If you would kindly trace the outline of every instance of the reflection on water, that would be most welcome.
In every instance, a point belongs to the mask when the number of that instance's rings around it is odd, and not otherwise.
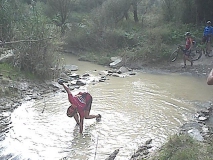
[[[153,74],[138,72],[137,75],[123,78],[111,77],[106,82],[93,85],[89,85],[83,88],[91,93],[94,97],[91,114],[95,114],[100,113],[103,118],[99,123],[94,120],[85,120],[84,135],[79,135],[79,129],[74,120],[66,116],[66,110],[69,105],[66,93],[62,92],[48,95],[43,100],[27,102],[14,111],[11,116],[12,128],[7,134],[6,139],[0,144],[1,150],[1,155],[10,155],[15,157],[15,159],[50,160],[58,160],[64,157],[74,160],[100,160],[105,159],[116,149],[121,148],[116,160],[127,160],[140,144],[151,138],[153,139],[153,144],[157,147],[161,145],[172,134],[176,133],[182,124],[191,118],[196,109],[193,104],[193,101],[209,101],[213,92],[206,84],[204,79],[195,78],[188,76],[160,74]],[[78,65],[81,73],[89,72],[92,76],[98,76],[98,72],[107,68],[84,62],[79,62],[73,57],[65,57],[66,61],[72,64]],[[77,89],[74,93],[78,93]]]

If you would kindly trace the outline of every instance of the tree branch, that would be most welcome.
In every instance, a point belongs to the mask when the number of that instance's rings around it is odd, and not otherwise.
[[[35,40],[20,40],[16,41],[4,42],[0,41],[0,46],[5,45],[17,43],[26,42],[36,42],[45,40],[50,39],[52,39],[52,37],[43,39]]]

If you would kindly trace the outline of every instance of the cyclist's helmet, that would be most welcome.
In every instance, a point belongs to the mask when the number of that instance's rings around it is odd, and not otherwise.
[[[186,36],[190,36],[191,35],[190,32],[186,32],[185,35]]]
[[[211,21],[207,21],[207,24],[211,24]]]

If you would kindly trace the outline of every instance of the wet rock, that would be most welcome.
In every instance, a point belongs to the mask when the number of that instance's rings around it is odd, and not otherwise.
[[[102,71],[98,73],[100,74],[98,75],[105,76],[109,75],[108,71]]]
[[[195,128],[192,129],[188,131],[189,136],[190,136],[194,139],[195,139],[199,141],[203,141],[204,139],[199,130]]]
[[[99,80],[99,82],[105,82],[107,78],[104,76],[102,76]]]
[[[205,121],[209,118],[207,117],[201,116],[197,118],[201,121]]]
[[[119,66],[120,64],[121,66],[122,58],[120,57],[111,57],[111,60],[114,61],[110,63],[109,66],[114,68]]]
[[[13,127],[9,126],[9,124],[5,126],[3,129],[1,129],[1,133],[8,133],[11,128]],[[11,123],[10,123],[11,124]]]
[[[146,141],[145,144],[147,145],[151,143],[152,141],[152,139],[150,139]]]
[[[132,155],[130,160],[139,160],[147,158],[150,152],[149,151],[150,148],[151,150],[152,146],[150,145],[152,141],[152,139],[147,140],[142,146],[139,146],[135,153]]]
[[[27,96],[23,99],[26,101],[30,101],[32,98],[29,96]]]
[[[120,74],[122,73],[125,73],[129,71],[128,68],[121,66],[123,67],[120,67],[118,71],[116,72]]]
[[[82,77],[87,77],[91,76],[87,73],[85,74],[83,74]]]
[[[110,76],[116,77],[120,77],[120,75],[116,73],[114,73]]]
[[[60,75],[60,79],[62,79],[66,81],[69,81],[70,79],[70,78],[66,73],[62,72]]]
[[[114,70],[110,70],[109,69],[108,74],[116,73],[116,71]]]
[[[105,80],[101,79],[100,78],[99,82],[105,82]]]
[[[82,86],[86,85],[86,82],[82,80],[77,80],[76,83],[76,85]]]
[[[33,99],[41,99],[41,95],[40,97],[37,93],[33,93],[31,97]]]
[[[209,133],[210,132],[208,127],[205,125],[203,126],[202,127],[202,133]]]
[[[131,73],[128,74],[130,75],[136,75],[136,73],[135,72],[131,72]]]
[[[210,135],[211,137],[211,123],[213,122],[210,122],[212,117],[212,105],[206,104],[202,104],[202,109],[196,113],[195,114],[195,122],[189,122],[185,124],[180,128],[182,128],[180,132],[182,134],[187,134],[191,136],[193,138],[199,141],[205,141]]]
[[[1,154],[0,159],[4,160],[8,160],[12,158],[14,156],[11,154],[7,154],[9,155],[2,155]]]
[[[209,115],[210,109],[211,108],[207,109],[201,109],[203,110],[199,111],[205,115]]]
[[[116,150],[107,158],[104,160],[114,160],[119,152],[119,149]]]
[[[5,139],[5,134],[4,133],[0,133],[0,141],[6,140]],[[1,151],[3,149],[1,148],[0,148]]]
[[[188,130],[195,128],[199,130],[203,129],[202,128],[202,125],[197,122],[193,121],[192,122],[188,122],[181,126],[180,131],[181,134],[183,134],[187,132],[188,132]]]
[[[77,79],[80,78],[80,75],[79,75],[75,73],[73,74],[72,74],[69,76],[73,79]]]
[[[66,71],[77,71],[78,70],[78,66],[74,65],[66,65],[62,68]]]

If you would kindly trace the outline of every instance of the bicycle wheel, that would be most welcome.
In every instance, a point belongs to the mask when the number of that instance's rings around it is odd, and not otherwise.
[[[202,55],[202,49],[200,48],[196,48],[195,50],[191,51],[190,56],[192,60],[192,61],[196,61],[200,59]]]
[[[170,61],[173,62],[177,59],[178,55],[178,50],[175,50],[170,56]]]

